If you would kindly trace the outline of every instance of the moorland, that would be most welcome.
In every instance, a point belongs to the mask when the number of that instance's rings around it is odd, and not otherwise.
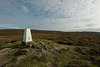
[[[32,35],[33,41],[29,43],[23,45],[22,41],[23,37],[24,31],[23,29],[0,29],[0,67],[100,67],[100,33],[98,32],[68,32],[52,31],[34,30],[32,30]]]

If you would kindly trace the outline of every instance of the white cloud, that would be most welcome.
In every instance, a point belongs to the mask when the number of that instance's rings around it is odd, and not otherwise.
[[[22,9],[27,13],[28,13],[28,11],[27,7],[23,6],[22,5]]]

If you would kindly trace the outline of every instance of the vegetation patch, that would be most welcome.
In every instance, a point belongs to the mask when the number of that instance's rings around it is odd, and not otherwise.
[[[28,43],[24,44],[22,42],[23,34],[24,30],[18,30],[20,29],[13,30],[7,29],[9,30],[0,30],[0,67],[54,67],[52,66],[59,67],[100,67],[100,33],[96,32],[65,32],[47,31],[42,31],[32,30],[32,34],[33,42]]]
[[[68,67],[98,67],[92,64],[91,63],[91,62],[84,60],[80,60],[77,59],[70,61],[68,65]]]

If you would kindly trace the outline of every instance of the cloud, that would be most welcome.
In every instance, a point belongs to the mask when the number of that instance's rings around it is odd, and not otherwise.
[[[33,0],[35,1],[31,0],[4,0],[6,1],[1,1],[0,6],[1,7],[3,11],[5,11],[9,13],[13,11],[11,10],[15,11],[13,12],[14,14],[18,11],[21,15],[21,12],[23,16],[23,12],[29,13],[31,15],[41,17],[56,18],[65,18],[67,19],[72,18],[74,19],[75,17],[79,19],[81,19],[93,16],[99,13],[100,15],[100,12],[97,13],[97,10],[93,10],[95,9],[99,9],[98,5],[99,6],[97,2],[99,0],[87,0],[89,1],[83,0],[76,0],[78,1],[72,0],[42,0],[44,1],[38,0]],[[6,4],[6,6],[4,5],[2,4]],[[22,12],[21,10],[22,8]]]
[[[85,30],[89,28],[89,29],[96,30],[94,29],[99,28],[100,24],[99,21],[100,23],[100,7],[99,9],[100,5],[100,0],[4,0],[2,1],[0,0],[0,23],[11,24],[25,28],[26,27],[30,27],[34,29],[40,29],[57,30],[70,31],[70,30],[74,31],[75,30],[80,30],[78,31],[85,29]]]
[[[19,27],[17,27],[11,24],[0,24],[0,28],[4,28],[8,29],[6,28],[15,29],[22,29]]]
[[[22,9],[27,13],[28,13],[28,11],[27,7],[23,6],[22,5]]]

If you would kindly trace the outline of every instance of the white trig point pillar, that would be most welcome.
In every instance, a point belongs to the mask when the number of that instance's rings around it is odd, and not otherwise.
[[[27,28],[27,29],[24,30],[23,42],[28,43],[26,42],[31,42],[32,40],[31,30]]]

